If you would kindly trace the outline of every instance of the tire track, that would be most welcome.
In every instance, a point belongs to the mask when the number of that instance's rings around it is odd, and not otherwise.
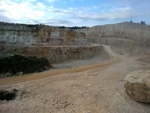
[[[111,65],[120,61],[120,59],[112,59],[114,60],[110,60],[96,64],[94,64],[86,66],[74,68],[68,69],[64,69],[49,71],[42,72],[40,73],[36,73],[28,74],[21,76],[17,76],[5,78],[0,79],[0,86],[5,85],[18,83],[30,81],[41,79],[51,77],[53,76],[65,74],[72,73],[82,72],[83,71],[90,70],[98,68],[107,67]]]

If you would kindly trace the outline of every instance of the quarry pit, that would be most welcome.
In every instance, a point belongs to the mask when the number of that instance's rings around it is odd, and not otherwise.
[[[49,26],[31,25],[12,24],[4,23],[0,26],[0,57],[4,57],[11,56],[16,54],[26,56],[30,56],[43,57],[49,60],[49,62],[53,65],[54,69],[52,69],[37,73],[24,74],[19,76],[8,77],[0,79],[0,90],[7,91],[11,91],[16,88],[19,92],[14,100],[9,101],[5,100],[0,100],[0,113],[38,113],[36,112],[45,113],[150,113],[150,105],[148,104],[137,102],[131,99],[125,91],[124,85],[125,83],[124,79],[128,73],[138,70],[146,70],[150,69],[150,64],[149,60],[150,52],[150,26],[126,22],[112,25],[97,26],[89,28],[74,30],[55,28]]]

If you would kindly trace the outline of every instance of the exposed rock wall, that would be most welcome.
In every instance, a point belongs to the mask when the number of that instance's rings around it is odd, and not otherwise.
[[[71,30],[67,29],[63,29],[42,25],[32,25],[16,24],[0,23],[0,55],[1,57],[10,56],[16,54],[18,54],[28,56],[46,57],[51,63],[62,62],[68,60],[82,59],[89,58],[93,57],[97,55],[100,55],[107,58],[107,53],[104,51],[103,46],[97,45],[88,45],[86,37],[85,33],[81,33]],[[86,44],[87,44],[86,46],[82,46]]]
[[[90,28],[83,29],[79,30],[76,31],[80,32],[85,33],[87,38],[89,42],[102,44],[114,46],[113,47],[125,48],[129,48],[140,47],[149,48],[150,46],[150,26],[146,25],[137,24],[133,23],[128,23],[126,22],[124,23],[115,24],[111,25],[97,26]]]
[[[0,25],[0,43],[7,42],[11,43],[26,44],[30,45],[35,44],[42,44],[40,43],[47,44],[67,44],[75,45],[73,44],[80,45],[90,43],[95,43],[108,45],[119,48],[125,48],[144,47],[149,48],[150,46],[150,26],[138,24],[130,23],[125,22],[127,23],[121,23],[117,24],[100,26],[96,26],[91,28],[81,29],[74,31],[66,29],[61,29],[48,26],[38,25],[31,25],[11,24],[6,24],[4,23]]]
[[[81,47],[75,46],[14,46],[8,45],[10,46],[0,46],[0,50],[1,52],[0,56],[7,57],[5,56],[10,56],[16,54],[18,54],[26,56],[31,56],[44,57],[48,59],[51,63],[62,62],[70,60],[81,59],[86,59],[94,57],[98,55],[104,58],[104,59],[108,59],[109,57],[108,53],[105,50],[103,46],[99,45],[79,46]]]
[[[80,44],[82,44],[86,43],[85,34],[83,33],[77,33],[77,32],[65,29],[61,29],[48,26],[38,25],[30,25],[14,24],[10,24],[4,23],[0,25],[0,42],[3,42],[18,43],[32,45],[30,44],[42,43],[59,44],[59,43],[64,44],[75,44],[76,42]]]
[[[60,62],[68,60],[79,59],[89,58],[94,56],[97,55],[107,56],[105,51],[102,46],[98,45],[89,45],[89,43],[103,44],[112,46],[118,48],[122,48],[126,49],[131,48],[135,50],[135,49],[140,48],[149,48],[150,46],[150,26],[130,23],[123,23],[111,25],[97,26],[90,28],[75,30],[63,29],[42,25],[34,25],[16,24],[0,23],[0,56],[7,56],[15,54],[19,54],[29,56],[45,57],[46,58],[51,62]]]

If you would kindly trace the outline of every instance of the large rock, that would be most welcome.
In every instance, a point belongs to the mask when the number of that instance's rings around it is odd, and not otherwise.
[[[125,86],[126,91],[129,96],[136,101],[140,102],[149,103],[150,103],[150,70],[138,70],[140,71],[136,71],[131,73],[126,76],[125,81],[126,81]]]

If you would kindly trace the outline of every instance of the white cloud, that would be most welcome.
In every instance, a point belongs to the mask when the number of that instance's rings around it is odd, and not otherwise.
[[[4,13],[4,15],[11,19],[16,20],[21,20],[23,18],[36,19],[42,17],[44,14],[44,12],[37,9],[37,10],[32,9],[31,7],[35,7],[31,5],[33,4],[27,3],[29,2],[25,2],[18,4],[19,3],[14,3],[14,2],[8,5],[7,3],[3,2],[1,6],[1,9],[3,9],[7,11],[7,12]],[[41,8],[41,6],[38,7]]]
[[[36,4],[41,8],[46,8],[46,6],[39,2]]]
[[[56,0],[44,0],[48,2],[54,2],[58,0]]]
[[[113,8],[108,11],[105,11],[105,9],[102,13],[98,13],[88,12],[84,13],[82,12],[77,15],[75,15],[75,19],[76,18],[83,20],[95,20],[99,21],[104,20],[112,20],[121,19],[125,19],[137,16],[136,14],[132,14],[131,8],[129,7],[121,7],[117,8]]]
[[[11,22],[11,20],[6,17],[7,16],[1,15],[0,16],[0,21],[9,22]]]
[[[0,21],[10,22],[25,23],[35,23],[35,24],[39,23],[43,23],[53,25],[67,25],[74,24],[70,21],[68,21],[68,15],[71,15],[72,12],[68,10],[61,9],[55,8],[51,5],[52,6],[47,6],[40,2],[32,3],[33,0],[32,1],[26,0],[28,1],[17,2],[12,0],[8,0],[4,1],[4,0],[0,2]]]
[[[126,7],[119,7],[115,8],[117,7],[111,9],[113,13],[114,12],[116,11],[119,12],[117,11],[122,12],[130,11],[132,9],[128,6]]]
[[[9,0],[9,1],[6,2],[2,1],[0,6],[0,10],[4,10],[6,11],[0,14],[3,15],[16,22],[18,22],[22,20],[23,18],[23,20],[28,19],[33,19],[33,20],[38,18],[42,18],[45,14],[45,12],[40,9],[45,7],[43,6],[45,5],[43,5],[39,3],[38,2],[38,6],[34,5],[29,2],[20,2],[22,3],[13,2]]]
[[[53,25],[77,25],[91,21],[99,21],[97,22],[104,20],[111,20],[124,19],[138,16],[138,14],[134,14],[133,15],[132,10],[129,6],[127,7],[117,7],[111,8],[108,10],[103,9],[103,11],[99,12],[98,13],[99,6],[83,7],[78,8],[74,8],[70,7],[71,8],[65,9],[55,8],[53,5],[49,6],[43,2],[34,2],[37,0],[25,0],[19,1],[15,0],[1,0],[0,3],[0,21],[9,21],[21,23],[43,23]],[[46,0],[44,1],[54,2],[57,0]],[[93,9],[96,9],[97,11],[98,12],[94,12]]]

